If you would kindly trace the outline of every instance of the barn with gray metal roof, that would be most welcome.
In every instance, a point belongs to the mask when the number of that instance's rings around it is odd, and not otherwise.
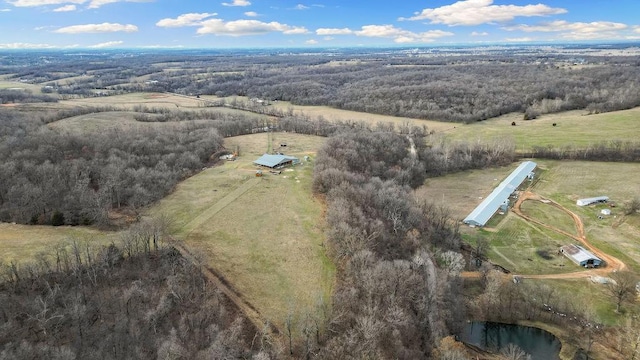
[[[265,154],[261,156],[261,157],[254,161],[254,164],[271,168],[275,168],[279,166],[282,166],[290,164],[297,164],[299,161],[299,159],[295,157],[280,154],[276,155],[269,154]]]

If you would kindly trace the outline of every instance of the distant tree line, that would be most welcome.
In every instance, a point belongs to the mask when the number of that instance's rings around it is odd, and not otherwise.
[[[126,250],[115,244],[98,249],[77,240],[55,247],[32,262],[21,264],[0,264],[0,359],[197,359],[252,358],[267,359],[278,354],[279,348],[252,326],[226,297],[207,280],[198,267],[182,257],[176,249],[165,244],[154,251],[150,244],[153,233],[146,223],[123,235],[126,239],[137,238],[141,246],[135,250],[123,240]]]
[[[572,70],[541,65],[504,63],[483,63],[444,65],[401,66],[372,62],[342,66],[287,67],[259,65],[245,73],[214,77],[216,81],[194,82],[184,78],[171,78],[164,74],[156,74],[152,77],[163,83],[166,90],[189,94],[209,94],[221,96],[241,95],[273,100],[281,100],[303,105],[325,105],[337,108],[373,113],[457,122],[468,122],[482,120],[513,112],[525,113],[530,120],[541,114],[584,108],[593,113],[633,108],[640,105],[640,94],[633,89],[640,79],[640,74],[635,66],[610,65]]]
[[[478,121],[513,112],[523,113],[526,119],[533,119],[541,114],[580,109],[594,113],[625,109],[640,105],[638,60],[622,57],[584,56],[584,66],[556,66],[572,62],[568,56],[539,54],[514,57],[507,54],[418,57],[400,54],[369,53],[365,52],[330,56],[305,54],[233,56],[229,54],[210,54],[191,57],[187,54],[137,54],[127,57],[93,54],[100,61],[90,62],[71,56],[66,58],[48,54],[47,61],[29,66],[8,65],[0,66],[0,72],[12,73],[12,78],[53,86],[59,94],[78,96],[95,96],[95,89],[111,90],[117,93],[147,91],[172,92],[188,95],[244,96],[272,101],[280,100],[302,105],[325,105],[337,108],[389,115],[457,122]],[[34,59],[18,57],[18,63],[33,63]],[[60,82],[56,81],[64,76],[73,78]]]
[[[420,157],[421,149],[412,149],[412,137],[395,133],[364,130],[351,131],[331,136],[318,154],[314,171],[313,191],[327,197],[328,249],[338,268],[338,282],[333,294],[332,312],[327,324],[326,339],[319,354],[320,358],[388,358],[407,359],[428,358],[439,339],[460,329],[464,316],[460,301],[461,282],[457,275],[464,266],[464,259],[456,252],[460,243],[456,225],[450,221],[446,211],[422,199],[414,198],[411,189],[422,184],[426,175]]]
[[[534,146],[531,152],[522,154],[524,157],[553,159],[562,160],[570,160],[620,162],[640,162],[640,143],[636,141],[624,141],[613,140],[600,142],[580,148],[571,145],[560,147],[546,146]]]
[[[24,90],[0,89],[0,104],[28,103],[47,102],[58,102],[57,98],[51,96],[45,95],[37,95],[33,94],[30,90]]]

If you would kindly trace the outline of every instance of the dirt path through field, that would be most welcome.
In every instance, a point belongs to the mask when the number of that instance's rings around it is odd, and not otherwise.
[[[234,304],[253,325],[258,332],[262,331],[266,331],[275,336],[278,340],[282,342],[278,329],[265,318],[259,311],[243,298],[241,294],[233,288],[231,284],[213,269],[205,265],[198,259],[183,245],[177,244],[173,246],[179,250],[183,257],[195,264],[201,265],[201,269],[206,278],[212,283]]]
[[[269,323],[265,317],[252,305],[242,297],[242,294],[238,291],[220,274],[212,268],[203,264],[201,260],[182,244],[176,244],[175,247],[181,252],[182,256],[192,262],[201,266],[204,275],[210,281],[221,291],[225,294],[255,327],[257,331],[261,331],[266,330],[279,339],[279,333],[276,327]],[[207,209],[183,227],[182,232],[186,239],[193,230],[199,227],[260,182],[263,178],[251,178]]]
[[[537,279],[566,279],[587,278],[591,276],[605,276],[614,271],[624,270],[626,266],[622,261],[600,250],[588,242],[585,232],[583,223],[579,216],[563,206],[554,201],[543,197],[530,191],[525,191],[521,193],[513,207],[513,212],[527,221],[559,233],[577,241],[594,254],[606,262],[607,267],[575,272],[558,274],[523,275],[513,274],[522,278]],[[543,202],[559,209],[571,216],[574,222],[577,234],[573,234],[566,231],[549,225],[542,222],[523,213],[521,209],[522,203],[527,200]],[[470,272],[464,272],[461,277],[470,278],[477,278],[476,273]]]
[[[198,228],[223,209],[259,183],[263,179],[260,177],[255,177],[247,181],[204,211],[191,221],[185,225],[181,231],[186,238],[193,230]]]

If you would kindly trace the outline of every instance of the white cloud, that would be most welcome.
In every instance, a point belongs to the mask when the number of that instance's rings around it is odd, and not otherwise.
[[[182,45],[171,45],[169,46],[165,45],[161,45],[155,44],[157,45],[148,45],[138,46],[138,48],[149,49],[175,49],[184,48],[184,46]]]
[[[634,32],[639,33],[640,33],[640,25],[637,25],[632,28],[634,28]]]
[[[247,11],[249,12],[245,12],[244,15],[250,17],[257,17],[260,15],[256,12],[252,11]]]
[[[519,38],[508,38],[504,39],[504,41],[509,42],[530,42],[535,40],[535,39],[528,37],[521,37]]]
[[[335,38],[331,36],[325,36],[323,39],[323,40],[328,41],[334,40]]]
[[[202,27],[197,30],[197,34],[209,34],[235,36],[255,35],[273,32],[280,32],[287,35],[298,34],[305,34],[309,32],[306,28],[293,26],[288,25],[276,22],[271,22],[267,23],[256,20],[238,20],[226,22],[220,19],[210,19],[202,22]]]
[[[355,33],[351,29],[347,28],[320,28],[316,30],[316,34],[319,35],[346,35]]]
[[[487,36],[490,34],[487,32],[479,32],[473,31],[471,34],[471,36]]]
[[[398,20],[429,20],[434,24],[445,24],[450,26],[467,25],[467,26],[488,23],[498,23],[510,21],[517,17],[534,17],[564,14],[568,10],[561,8],[553,8],[544,4],[528,5],[521,6],[517,5],[493,5],[493,0],[462,0],[452,4],[436,8],[428,8],[416,13],[411,18],[401,18]]]
[[[50,5],[73,4],[83,4],[88,0],[8,0],[7,2],[17,7],[34,7]]]
[[[0,9],[0,12],[9,12],[12,10],[10,9]]]
[[[298,4],[292,9],[299,10],[306,10],[311,8],[302,4]]]
[[[422,43],[433,42],[434,40],[442,37],[455,35],[452,33],[439,30],[434,30],[425,32],[417,33],[397,28],[392,25],[368,25],[362,26],[361,30],[353,32],[358,36],[369,37],[393,38],[395,43]]]
[[[75,4],[79,5],[84,4],[88,2],[88,8],[93,9],[98,8],[104,5],[112,3],[123,2],[134,2],[138,3],[143,2],[152,2],[155,0],[7,0],[7,2],[17,7],[35,7],[53,5],[71,4]]]
[[[589,23],[579,22],[569,22],[562,20],[534,25],[517,25],[502,28],[505,30],[512,31],[535,32],[559,32],[561,37],[565,39],[579,40],[598,39],[608,39],[621,37],[619,31],[627,29],[628,25],[622,23],[608,22],[593,22]]]
[[[48,49],[55,48],[55,46],[47,44],[22,43],[0,43],[0,49]]]
[[[161,27],[178,27],[193,26],[197,26],[201,25],[203,20],[209,17],[216,16],[216,13],[190,13],[186,14],[183,14],[174,19],[170,18],[160,19],[156,24],[156,26]]]
[[[246,0],[234,0],[230,3],[225,3],[227,2],[222,3],[223,6],[238,6],[242,7],[251,5],[251,2]]]
[[[311,45],[318,44],[318,41],[313,39],[308,39],[310,40],[305,41],[305,43]]]
[[[88,46],[90,48],[104,48],[111,47],[119,45],[123,43],[123,41],[108,41],[110,42],[106,42]]]
[[[155,0],[91,0],[91,1],[88,7],[89,9],[93,9],[98,8],[104,5],[113,3],[122,2],[132,2],[137,3],[152,2]]]
[[[60,7],[53,10],[55,12],[68,12],[77,10],[76,5],[66,5],[61,7]]]
[[[77,25],[65,27],[56,30],[53,32],[60,33],[72,34],[85,33],[94,33],[117,32],[137,32],[138,30],[137,26],[129,24],[125,25],[117,23],[103,23],[101,24],[93,24]]]

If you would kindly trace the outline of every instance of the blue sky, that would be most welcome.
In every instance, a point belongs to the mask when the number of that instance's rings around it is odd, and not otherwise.
[[[294,1],[258,0],[0,0],[0,49],[41,48],[145,48],[153,47],[188,48],[293,47],[396,46],[420,46],[458,44],[474,44],[589,41],[593,42],[640,41],[640,0],[427,0],[298,0]]]

